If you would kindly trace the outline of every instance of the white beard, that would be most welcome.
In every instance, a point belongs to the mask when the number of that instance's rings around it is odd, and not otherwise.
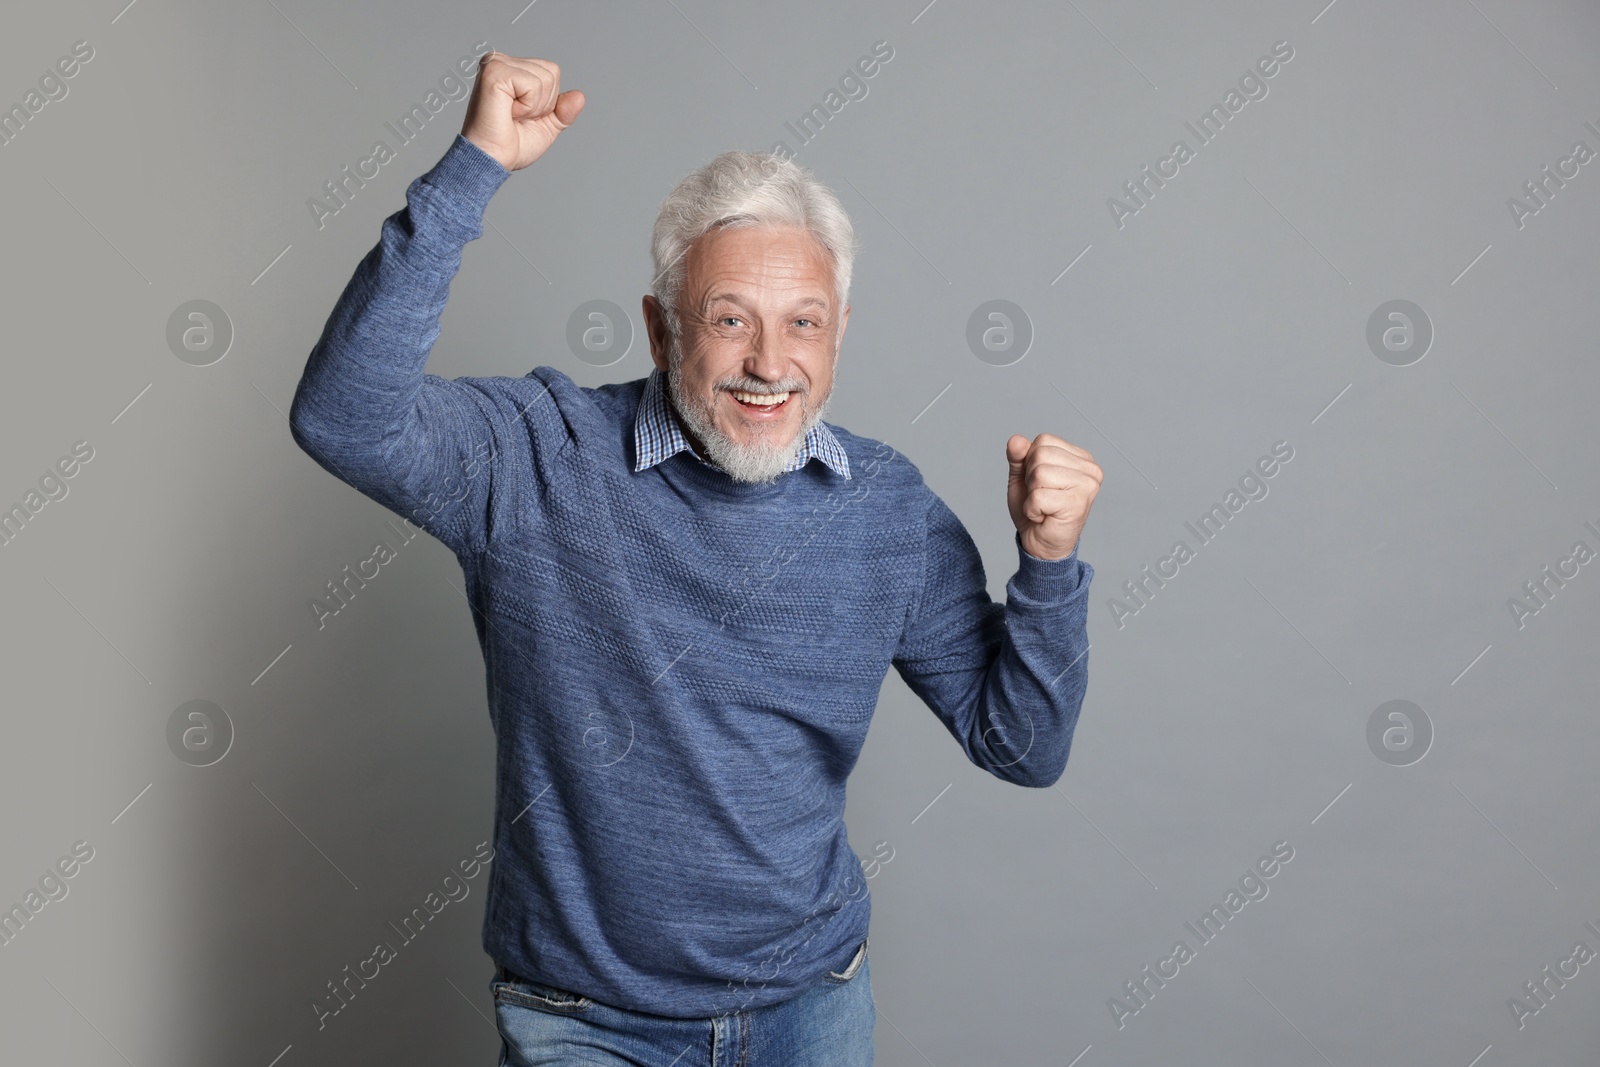
[[[743,445],[729,438],[715,423],[712,408],[701,403],[697,397],[692,403],[685,395],[682,382],[680,351],[675,342],[669,356],[667,380],[669,398],[679,416],[705,449],[709,459],[736,481],[756,484],[772,482],[788,469],[804,446],[807,435],[821,420],[831,400],[832,386],[820,406],[810,409],[802,399],[802,423],[791,441],[783,445],[774,444],[767,434],[758,432],[756,444]]]

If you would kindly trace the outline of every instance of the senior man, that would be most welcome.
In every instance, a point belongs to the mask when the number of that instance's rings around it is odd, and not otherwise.
[[[294,440],[332,474],[435,534],[460,560],[486,667],[488,704],[497,746],[495,857],[482,929],[505,1064],[870,1065],[874,1017],[867,952],[868,889],[843,821],[846,789],[890,665],[946,725],[973,764],[1017,785],[1047,787],[1062,775],[1087,681],[1086,602],[1093,571],[1075,549],[1103,474],[1088,452],[1050,434],[1009,437],[1006,497],[1020,559],[1003,607],[990,599],[978,550],[957,517],[893,448],[823,421],[845,326],[855,235],[836,197],[799,166],[770,155],[728,152],[687,177],[662,204],[652,240],[657,277],[643,304],[655,369],[647,378],[590,388],[545,365],[522,377],[443,378],[423,372],[465,243],[481,235],[482,211],[508,174],[534,163],[585,106],[581,92],[560,90],[556,64],[492,52],[484,56],[461,134],[383,225],[380,243],[361,261],[311,353],[290,414]]]

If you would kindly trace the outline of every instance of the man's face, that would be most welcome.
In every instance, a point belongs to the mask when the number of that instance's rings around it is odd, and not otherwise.
[[[781,474],[803,446],[805,436],[821,418],[830,397],[838,349],[850,308],[836,309],[831,261],[822,247],[802,226],[717,228],[697,240],[685,255],[685,281],[679,298],[682,344],[673,346],[655,298],[644,298],[654,360],[667,374],[670,397],[696,448],[739,481],[765,482]]]

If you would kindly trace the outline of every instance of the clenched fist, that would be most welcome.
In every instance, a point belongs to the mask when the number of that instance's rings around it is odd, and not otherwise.
[[[1021,434],[1012,435],[1005,444],[1009,468],[1007,498],[1009,511],[1025,551],[1038,558],[1056,560],[1068,557],[1075,548],[1104,475],[1089,452],[1049,433],[1041,433],[1031,442]]]
[[[513,57],[492,51],[481,57],[479,75],[469,102],[461,134],[509,171],[521,170],[536,161],[584,108],[585,95],[579,90],[560,91],[560,71],[558,65],[541,59]]]

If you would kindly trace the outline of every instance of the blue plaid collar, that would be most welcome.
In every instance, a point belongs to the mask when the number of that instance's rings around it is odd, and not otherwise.
[[[687,451],[699,459],[674,417],[670,407],[665,375],[659,368],[653,368],[647,380],[636,416],[634,432],[636,459],[635,471],[642,471],[659,463],[681,451]],[[816,458],[847,480],[851,478],[847,454],[826,423],[819,421],[809,432],[799,453],[785,471],[801,469],[811,458]]]

